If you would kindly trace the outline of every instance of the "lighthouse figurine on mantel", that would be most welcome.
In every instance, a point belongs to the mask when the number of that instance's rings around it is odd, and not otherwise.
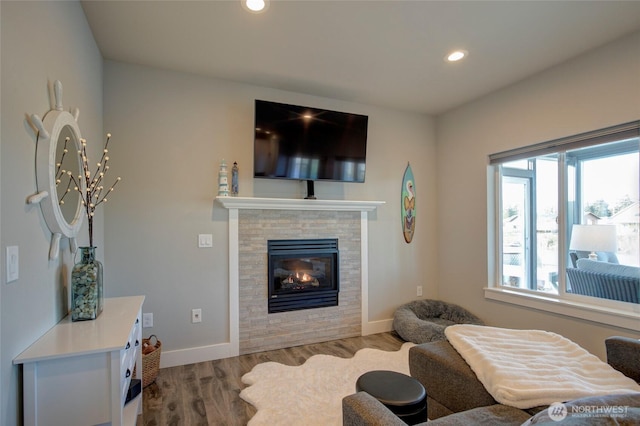
[[[229,196],[228,174],[227,169],[226,160],[222,159],[218,175],[218,196],[222,196],[226,197]]]

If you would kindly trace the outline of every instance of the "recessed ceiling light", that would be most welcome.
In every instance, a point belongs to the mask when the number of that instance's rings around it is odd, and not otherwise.
[[[468,55],[468,52],[464,50],[456,50],[454,51],[449,53],[446,57],[446,61],[451,62],[455,62],[460,60],[464,58]]]
[[[249,11],[254,13],[258,13],[262,12],[266,10],[268,6],[268,0],[241,0],[243,7]]]

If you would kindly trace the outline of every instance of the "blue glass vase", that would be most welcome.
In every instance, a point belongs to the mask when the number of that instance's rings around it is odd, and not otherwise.
[[[79,262],[74,265],[71,276],[71,317],[72,321],[94,320],[99,316],[103,309],[104,302],[103,283],[103,264],[95,258],[95,247],[79,247],[81,258]]]

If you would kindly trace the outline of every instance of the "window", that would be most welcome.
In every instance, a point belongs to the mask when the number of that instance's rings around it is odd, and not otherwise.
[[[544,157],[527,159],[526,161],[508,162],[502,165],[502,221],[501,225],[503,246],[502,257],[502,285],[520,288],[557,293],[558,287],[558,176],[558,163],[557,154]]]
[[[490,243],[490,288],[526,296],[579,303],[586,306],[596,306],[640,313],[640,239],[639,139],[640,121],[496,154],[489,155],[490,188],[489,193]],[[578,230],[572,241],[573,230],[578,228],[582,231],[608,230],[611,237],[608,245],[599,246],[592,236],[586,239],[586,246],[578,244]],[[573,225],[587,225],[592,227],[577,227]]]

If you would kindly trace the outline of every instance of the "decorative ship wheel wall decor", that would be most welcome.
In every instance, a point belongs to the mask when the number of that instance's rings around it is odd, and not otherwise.
[[[70,111],[64,111],[62,103],[62,85],[60,81],[56,80],[53,86],[54,90],[55,104],[53,108],[45,114],[43,119],[34,113],[30,116],[32,124],[37,128],[36,167],[37,193],[28,197],[27,201],[30,205],[39,203],[46,223],[52,234],[49,253],[49,260],[55,260],[58,256],[61,237],[69,238],[71,251],[75,253],[77,249],[76,237],[82,224],[83,214],[80,193],[67,185],[61,184],[61,177],[70,173],[77,177],[81,170],[81,163],[77,153],[80,149],[81,134],[78,124],[79,109],[75,108]],[[80,178],[80,186],[85,184]],[[80,188],[83,193],[85,188]]]

